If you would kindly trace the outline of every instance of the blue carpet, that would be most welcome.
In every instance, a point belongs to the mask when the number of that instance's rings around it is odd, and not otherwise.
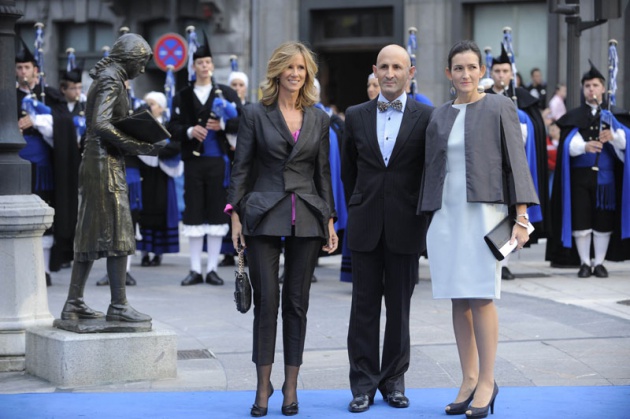
[[[6,394],[0,395],[0,419],[75,418],[143,418],[157,419],[162,418],[211,418],[224,419],[249,417],[249,410],[254,398],[254,391],[236,392],[155,392],[133,393],[66,393]],[[502,387],[496,401],[493,419],[540,418],[600,418],[613,419],[630,418],[630,386],[599,386],[595,387]],[[412,402],[408,409],[394,409],[388,406],[378,397],[369,411],[355,416],[346,410],[350,397],[349,390],[309,390],[299,391],[300,411],[298,418],[352,418],[359,419],[382,418],[447,418],[442,408],[455,397],[456,389],[408,389],[406,393]],[[280,418],[281,395],[279,391],[271,398],[268,418]]]

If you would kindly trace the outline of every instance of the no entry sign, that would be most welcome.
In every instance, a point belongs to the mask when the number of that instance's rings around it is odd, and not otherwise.
[[[154,47],[154,60],[156,64],[161,70],[166,71],[168,66],[173,66],[173,71],[178,71],[185,65],[187,58],[187,44],[185,39],[177,33],[167,33],[158,39]]]

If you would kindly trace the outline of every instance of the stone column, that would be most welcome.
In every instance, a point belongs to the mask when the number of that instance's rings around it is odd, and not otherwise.
[[[0,372],[25,370],[25,333],[27,328],[52,324],[53,318],[48,308],[41,239],[44,231],[52,225],[54,211],[35,195],[30,194],[31,173],[30,163],[20,158],[17,152],[26,145],[17,127],[17,118],[14,59],[15,53],[15,23],[21,15],[13,0],[0,0],[0,56],[5,58],[0,61],[0,144]]]

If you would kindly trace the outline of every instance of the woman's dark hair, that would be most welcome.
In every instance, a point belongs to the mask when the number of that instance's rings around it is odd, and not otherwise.
[[[478,56],[479,60],[479,66],[483,65],[483,60],[481,52],[479,48],[475,42],[470,40],[463,40],[458,42],[453,46],[449,52],[448,57],[448,69],[451,70],[452,58],[456,55],[468,51],[470,51],[474,53]]]

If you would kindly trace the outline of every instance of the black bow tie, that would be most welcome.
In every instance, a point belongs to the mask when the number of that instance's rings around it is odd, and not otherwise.
[[[377,106],[380,112],[384,112],[390,107],[395,110],[400,111],[402,111],[402,102],[399,100],[394,100],[396,101],[388,102],[378,101]]]

